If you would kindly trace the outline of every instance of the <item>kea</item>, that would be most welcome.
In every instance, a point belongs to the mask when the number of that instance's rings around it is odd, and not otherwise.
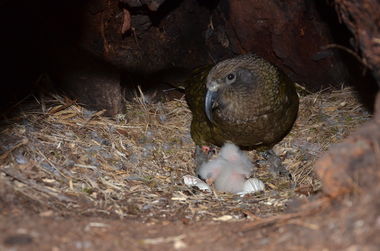
[[[245,150],[255,149],[269,161],[273,172],[284,175],[289,174],[282,165],[279,157],[273,152],[272,147],[283,139],[290,131],[296,119],[299,105],[299,99],[293,82],[278,68],[257,55],[251,54],[246,54],[222,61],[211,67],[199,69],[195,72],[193,78],[185,84],[185,96],[189,107],[192,112],[191,135],[196,145],[196,153],[195,151],[197,170],[209,159],[209,149],[215,146],[221,147],[224,143],[229,142],[234,144]],[[208,70],[208,75],[203,72]]]

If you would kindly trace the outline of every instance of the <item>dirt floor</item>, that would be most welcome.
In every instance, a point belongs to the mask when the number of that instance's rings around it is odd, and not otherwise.
[[[248,153],[256,168],[255,177],[263,181],[266,187],[265,191],[244,196],[214,192],[210,193],[186,186],[181,178],[185,175],[194,175],[193,144],[189,131],[191,115],[183,98],[152,100],[150,96],[140,93],[134,100],[127,102],[126,113],[111,119],[102,116],[102,112],[89,111],[69,99],[59,96],[36,97],[34,102],[19,104],[16,115],[5,119],[0,134],[0,250],[143,250],[147,249],[220,250],[274,249],[299,250],[334,250],[338,249],[357,250],[376,250],[380,243],[378,236],[380,229],[380,203],[373,199],[380,195],[380,190],[376,182],[379,178],[376,169],[380,163],[376,154],[356,161],[368,167],[365,171],[374,179],[362,179],[364,171],[358,170],[353,179],[345,179],[345,162],[351,155],[358,158],[366,154],[365,149],[376,150],[378,145],[376,134],[371,134],[371,115],[359,104],[352,89],[347,88],[340,90],[328,90],[319,93],[307,95],[302,91],[299,116],[291,133],[274,149],[292,175],[293,180],[273,176],[255,152]],[[365,123],[369,124],[341,144],[331,148],[342,158],[340,163],[324,153],[334,144],[340,143],[357,128]],[[336,168],[343,174],[338,178],[329,172],[335,164],[342,169]],[[346,145],[350,140],[364,150],[360,152],[356,149]],[[324,156],[317,164],[317,171],[323,182],[324,186],[314,171],[315,160]]]

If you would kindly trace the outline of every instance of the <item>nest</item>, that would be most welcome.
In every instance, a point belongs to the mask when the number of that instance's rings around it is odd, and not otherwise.
[[[257,167],[254,175],[265,183],[267,189],[263,192],[242,196],[215,192],[209,193],[185,186],[182,177],[189,174],[194,175],[195,165],[193,153],[195,147],[189,131],[191,115],[184,98],[147,103],[143,94],[126,103],[126,112],[113,118],[105,118],[101,112],[89,111],[70,99],[56,95],[42,98],[37,102],[19,105],[21,112],[16,116],[7,120],[0,131],[0,183],[5,183],[13,188],[15,192],[20,193],[36,203],[35,210],[40,213],[49,210],[64,215],[96,215],[138,219],[144,221],[180,220],[184,221],[215,220],[241,220],[248,216],[267,216],[282,213],[290,199],[309,195],[319,190],[321,186],[320,182],[313,172],[313,163],[330,145],[341,141],[355,128],[371,117],[358,101],[353,90],[349,88],[340,90],[326,91],[300,97],[299,116],[290,134],[275,146],[275,150],[292,175],[293,181],[282,178],[275,178],[262,163],[259,155],[253,151],[248,154]]]

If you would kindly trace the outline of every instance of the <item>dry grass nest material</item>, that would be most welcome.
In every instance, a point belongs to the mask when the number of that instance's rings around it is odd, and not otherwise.
[[[307,195],[320,189],[320,184],[312,169],[313,163],[331,144],[339,142],[355,128],[371,117],[360,104],[350,88],[339,90],[327,91],[301,97],[299,116],[291,133],[274,149],[283,159],[294,179],[295,187],[287,179],[273,178],[263,164],[258,164],[255,176],[265,183],[266,191],[241,197],[237,195],[216,193],[208,193],[184,186],[182,176],[194,173],[195,164],[193,158],[194,146],[189,131],[191,115],[184,98],[150,104],[145,103],[143,97],[138,97],[126,104],[126,113],[111,119],[101,116],[102,112],[93,112],[85,109],[71,100],[58,96],[44,98],[33,104],[20,105],[21,112],[3,125],[0,138],[0,182],[8,184],[16,191],[41,205],[40,212],[48,210],[61,214],[104,215],[142,219],[144,221],[181,220],[185,221],[204,220],[239,220],[249,216],[270,216],[282,212],[291,198]],[[254,151],[249,154],[254,163],[261,159]]]

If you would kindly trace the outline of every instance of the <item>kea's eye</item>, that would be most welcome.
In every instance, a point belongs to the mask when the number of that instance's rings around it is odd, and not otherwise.
[[[235,74],[231,73],[227,75],[226,80],[227,84],[230,84],[234,82],[236,78]]]

